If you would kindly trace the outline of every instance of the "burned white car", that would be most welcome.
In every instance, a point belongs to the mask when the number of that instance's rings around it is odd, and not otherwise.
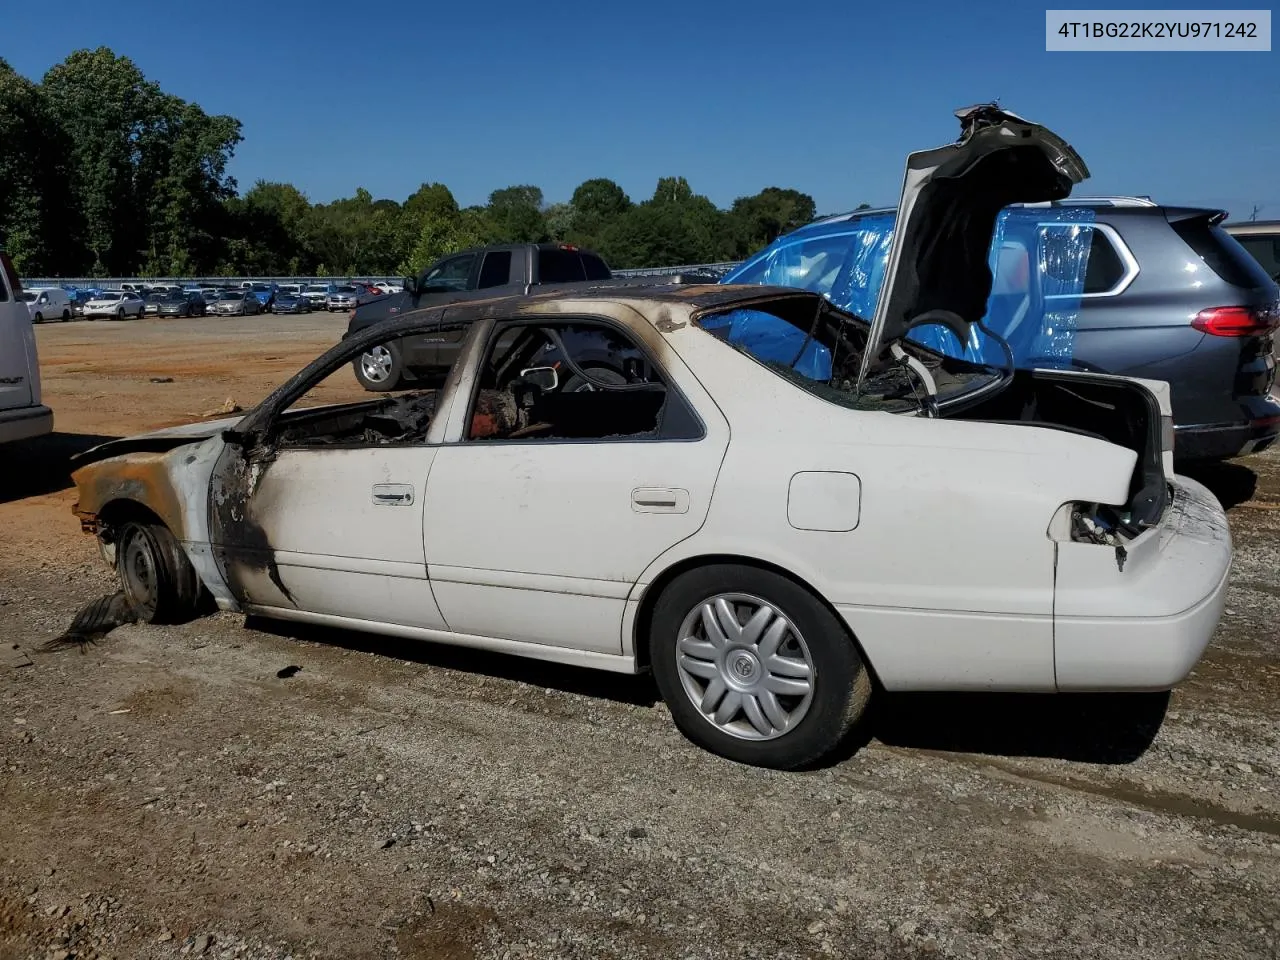
[[[985,258],[997,212],[1008,203],[1062,198],[1086,172],[1078,157],[1053,133],[989,107],[964,113],[960,142],[910,157],[899,232],[875,317],[858,319],[810,292],[752,286],[603,287],[447,306],[374,326],[331,349],[241,419],[201,424],[112,442],[80,456],[75,473],[83,528],[99,537],[139,618],[160,623],[194,616],[205,597],[227,610],[480,648],[628,673],[650,668],[679,728],[697,744],[742,762],[786,768],[812,764],[837,747],[863,714],[874,690],[1156,691],[1177,684],[1197,662],[1219,620],[1232,551],[1225,516],[1211,492],[1172,471],[1167,387],[1112,376],[980,365],[939,355],[903,338],[920,323],[940,322],[962,334],[980,319],[991,281]],[[317,408],[297,403],[317,383],[385,339],[463,329],[464,346],[443,388]]]

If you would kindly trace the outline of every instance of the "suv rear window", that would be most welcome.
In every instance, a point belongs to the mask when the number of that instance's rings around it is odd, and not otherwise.
[[[1246,288],[1266,286],[1271,280],[1258,263],[1235,239],[1219,226],[1211,223],[1207,216],[1198,216],[1174,221],[1170,224],[1178,235],[1221,280],[1234,286]]]
[[[538,255],[539,275],[539,283],[548,284],[582,281],[587,279],[582,259],[576,251],[557,249],[539,249]]]

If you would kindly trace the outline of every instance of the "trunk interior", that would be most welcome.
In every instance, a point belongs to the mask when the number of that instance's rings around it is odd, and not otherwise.
[[[1123,446],[1138,453],[1127,502],[1119,512],[1134,528],[1141,528],[1155,524],[1162,517],[1169,494],[1162,459],[1163,447],[1161,413],[1155,398],[1138,384],[1082,374],[1035,370],[1021,370],[1015,372],[1010,383],[995,395],[942,415],[947,418],[1046,427],[1074,432]]]

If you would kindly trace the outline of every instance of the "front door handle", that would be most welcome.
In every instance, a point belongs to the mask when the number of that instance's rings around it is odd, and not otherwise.
[[[375,505],[400,506],[411,505],[414,501],[414,488],[408,484],[375,484],[372,489],[372,500]]]
[[[688,513],[690,498],[687,490],[679,488],[651,487],[634,488],[631,494],[632,509],[636,512],[649,513]]]

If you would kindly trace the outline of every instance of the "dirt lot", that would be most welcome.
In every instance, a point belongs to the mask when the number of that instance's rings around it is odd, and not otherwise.
[[[345,318],[313,317],[69,324],[38,329],[46,388],[59,434],[0,454],[0,960],[30,957],[614,957],[1280,957],[1280,540],[1280,458],[1265,455],[1201,475],[1229,505],[1238,551],[1225,621],[1195,676],[1167,698],[883,697],[864,746],[833,767],[798,775],[738,767],[692,747],[676,733],[650,682],[349,633],[278,627],[223,614],[178,628],[122,627],[87,652],[40,653],[81,604],[112,587],[71,513],[65,456],[103,438],[194,419],[232,401],[246,408],[338,336]]]

